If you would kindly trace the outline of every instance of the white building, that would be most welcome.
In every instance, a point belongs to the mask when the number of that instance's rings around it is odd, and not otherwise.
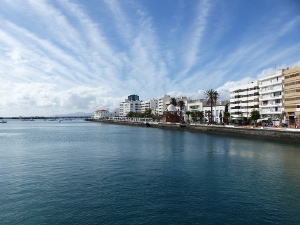
[[[107,110],[98,110],[94,112],[94,114],[93,118],[96,119],[106,119],[114,115],[115,114],[111,113]]]
[[[158,110],[158,100],[156,99],[149,99],[151,100],[141,102],[141,112],[144,113],[147,109],[151,109],[153,114],[156,114]]]
[[[212,121],[218,123],[224,122],[223,120],[225,109],[227,104],[229,104],[229,101],[220,101],[213,105],[212,110]],[[211,106],[205,101],[203,106],[203,110],[202,110],[204,113],[205,121],[209,121],[209,115],[208,111],[211,111]],[[228,111],[230,112],[229,108]]]
[[[254,82],[244,85],[232,88],[229,89],[230,93],[230,111],[231,115],[233,118],[250,117],[251,111],[255,109],[255,110],[259,110],[259,90],[258,81],[254,81]]]
[[[186,104],[187,111],[192,112],[199,111],[203,111],[203,100],[201,99],[199,100],[191,100],[187,101],[187,106]]]
[[[161,97],[158,100],[158,113],[159,115],[163,115],[163,113],[167,108],[166,103],[169,102],[170,98],[171,100],[171,96],[169,95],[165,95]]]
[[[263,78],[258,81],[260,95],[260,99],[259,110],[262,118],[270,118],[277,126],[281,122],[283,115],[284,108],[283,103],[283,75],[284,69],[281,69],[276,71],[274,75]]]
[[[141,102],[143,102],[139,100],[139,96],[135,95],[130,95],[125,101],[120,103],[119,106],[119,115],[120,117],[124,117],[130,112],[134,112],[141,113]]]

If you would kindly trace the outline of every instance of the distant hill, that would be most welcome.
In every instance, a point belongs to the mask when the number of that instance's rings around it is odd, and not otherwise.
[[[75,113],[66,114],[54,115],[56,117],[81,117],[79,116],[86,117],[90,117],[94,115],[91,113],[77,112]]]

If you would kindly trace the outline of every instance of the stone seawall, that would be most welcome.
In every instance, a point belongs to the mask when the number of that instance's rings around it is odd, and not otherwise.
[[[289,142],[300,143],[300,131],[283,130],[285,129],[280,130],[276,130],[264,128],[265,129],[257,128],[231,127],[229,126],[222,126],[190,125],[185,125],[181,126],[178,124],[165,124],[163,123],[159,124],[153,123],[148,124],[151,128],[168,129],[173,130],[194,132],[203,133],[207,133],[225,135],[253,138],[266,139],[280,141],[285,142]],[[124,121],[102,120],[89,120],[89,121],[109,123],[112,124],[127,125],[132,126],[147,127],[145,123]]]

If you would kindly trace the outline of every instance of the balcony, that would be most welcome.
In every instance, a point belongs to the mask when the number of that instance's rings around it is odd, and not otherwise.
[[[271,104],[273,103],[270,103],[266,104],[260,104],[259,107],[264,107],[262,108],[269,107],[281,107],[284,105],[281,103],[275,103]]]
[[[282,80],[281,79],[275,80],[277,79],[271,79],[273,80],[265,81],[259,84],[260,89],[261,88],[266,87],[277,84],[281,84],[282,82]]]

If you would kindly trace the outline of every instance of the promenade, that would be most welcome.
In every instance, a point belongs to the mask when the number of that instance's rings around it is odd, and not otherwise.
[[[259,127],[247,126],[221,125],[192,124],[166,123],[153,122],[149,120],[144,120],[143,117],[141,121],[136,118],[132,120],[126,119],[121,119],[117,120],[113,119],[86,119],[89,121],[100,122],[114,124],[133,126],[148,127],[153,128],[166,129],[191,132],[206,133],[243,137],[261,139],[266,139],[284,142],[300,143],[300,129],[290,128]]]

